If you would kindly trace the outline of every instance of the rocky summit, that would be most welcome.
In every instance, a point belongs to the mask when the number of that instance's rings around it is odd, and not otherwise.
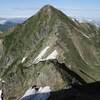
[[[84,100],[100,100],[99,96],[94,95],[92,99],[91,99],[91,95],[90,91],[86,92],[89,88],[92,92],[94,88],[98,88],[100,87],[98,86],[93,85],[95,87],[91,90],[92,85],[91,84],[96,82],[100,80],[100,29],[98,28],[94,25],[90,23],[83,22],[81,23],[77,21],[77,20],[65,15],[64,13],[50,5],[46,5],[38,11],[38,12],[23,23],[16,26],[13,31],[8,33],[8,34],[1,38],[0,39],[0,75],[1,79],[5,80],[5,81],[4,85],[3,85],[6,96],[6,100],[18,100],[28,88],[35,84],[35,85],[42,86],[50,86],[50,87],[52,91],[51,95],[50,100]],[[58,96],[58,99],[54,97]],[[93,99],[93,98],[97,98],[98,99]],[[59,99],[59,95],[61,95],[60,97]],[[72,88],[75,87],[74,89]]]

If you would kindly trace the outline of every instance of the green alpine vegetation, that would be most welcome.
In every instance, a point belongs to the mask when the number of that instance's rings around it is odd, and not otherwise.
[[[49,5],[46,5],[38,11],[38,12],[23,23],[22,24],[18,24],[13,31],[6,35],[2,40],[1,45],[3,46],[0,50],[2,54],[0,59],[0,75],[5,81],[5,88],[7,88],[6,95],[7,93],[7,99],[10,100],[9,98],[14,97],[16,97],[16,100],[24,93],[26,89],[34,84],[36,84],[39,86],[44,86],[49,85],[53,91],[64,89],[72,84],[73,84],[73,79],[75,79],[77,83],[81,85],[98,81],[100,81],[100,29],[98,28],[94,25],[90,23],[86,23],[86,22],[81,23],[74,19],[73,21],[71,17],[65,15],[64,13],[57,9]],[[60,66],[64,64],[64,68]]]

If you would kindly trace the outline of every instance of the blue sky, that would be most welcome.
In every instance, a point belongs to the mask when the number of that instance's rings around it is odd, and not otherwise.
[[[53,5],[54,6],[61,10],[69,16],[82,18],[100,18],[100,0],[0,0],[0,17],[29,17],[31,16],[35,13],[43,6],[47,4]]]

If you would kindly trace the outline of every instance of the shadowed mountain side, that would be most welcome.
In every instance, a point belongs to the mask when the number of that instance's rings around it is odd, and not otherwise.
[[[49,97],[50,93],[48,92],[44,93],[39,93],[32,95],[27,96],[21,99],[22,100],[47,100]]]
[[[96,83],[92,83],[85,85],[81,85],[83,86],[79,85],[75,86],[69,89],[64,89],[57,91],[52,91],[50,96],[48,100],[100,100],[100,82],[94,82]],[[40,94],[32,95],[28,96],[22,99],[23,100],[41,100],[39,99],[35,99],[35,95],[36,96],[44,97],[49,94],[47,93],[38,93]],[[45,99],[40,99],[43,100]]]
[[[78,84],[83,84],[83,85],[87,84],[87,82],[81,78],[78,74],[71,70],[63,63],[61,63],[57,60],[51,60],[51,62],[55,65],[59,67],[56,67],[58,71],[59,70],[62,75],[65,76],[69,76],[70,74],[71,80],[71,84],[77,83]],[[64,75],[64,71],[67,72],[65,74],[69,73],[67,74],[69,75]],[[74,80],[76,81],[72,82],[74,78]],[[66,78],[70,80],[68,77]],[[61,71],[62,69],[63,71],[63,72]],[[66,80],[66,79],[65,78],[65,80]]]
[[[51,92],[51,95],[49,99],[47,100],[100,100],[100,82],[96,82],[94,83],[93,83],[85,85],[80,86],[80,85],[73,87],[69,89],[65,89],[53,92]]]

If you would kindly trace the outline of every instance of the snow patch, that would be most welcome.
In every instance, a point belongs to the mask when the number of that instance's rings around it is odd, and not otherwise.
[[[33,62],[33,63],[37,63],[42,60],[42,58],[45,54],[49,48],[49,46],[46,47],[46,48],[42,50],[38,56],[37,56]]]
[[[58,54],[57,50],[55,50],[49,55],[45,58],[43,60],[43,57],[46,53],[50,47],[48,46],[46,47],[45,47],[35,59],[33,62],[35,64],[36,64],[41,61],[44,61],[52,59],[56,59]]]
[[[2,90],[0,90],[0,100],[2,100],[1,95],[2,97]]]
[[[46,93],[51,92],[51,90],[49,86],[45,86],[45,87],[42,88],[42,87],[39,88],[39,92],[37,93]]]
[[[23,57],[23,58],[21,62],[23,63],[26,59],[28,57]]]
[[[58,54],[57,50],[55,50],[45,59],[47,60],[52,59],[56,59]]]
[[[45,86],[44,88],[40,87],[39,91],[38,91],[36,96],[35,96],[34,100],[47,100],[49,98],[51,90],[49,86]]]
[[[22,97],[21,100],[22,100],[26,97],[27,97],[31,95],[35,95],[36,94],[36,90],[33,88],[34,89],[30,88],[29,88]]]
[[[44,86],[46,87],[40,87],[39,90],[35,90],[35,88],[30,88],[28,89],[20,100],[47,100],[49,98],[51,90],[49,86]]]

